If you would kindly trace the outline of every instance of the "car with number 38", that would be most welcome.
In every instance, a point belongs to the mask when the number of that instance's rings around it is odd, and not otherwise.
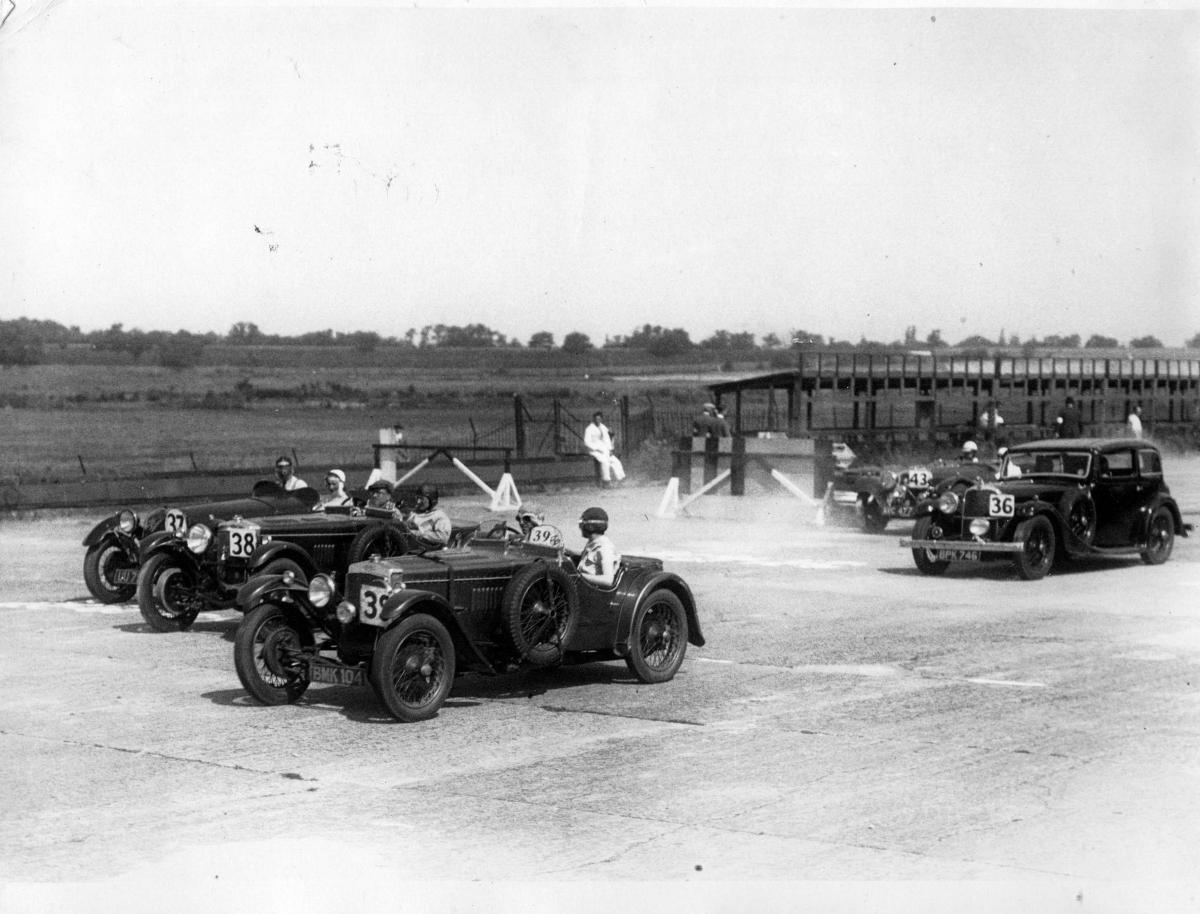
[[[623,659],[636,680],[657,684],[675,677],[689,644],[704,645],[694,597],[686,583],[654,557],[623,556],[612,585],[599,586],[581,577],[557,527],[542,524],[523,535],[476,535],[465,547],[362,561],[351,565],[342,581],[321,574],[304,585],[289,575],[263,575],[248,582],[238,596],[246,613],[235,636],[235,667],[240,681],[253,698],[268,706],[298,701],[312,683],[370,686],[393,717],[406,723],[432,718],[450,694],[456,675],[470,672],[487,675],[573,663]]]
[[[902,539],[899,544],[910,549],[917,568],[926,575],[942,574],[953,562],[1011,561],[1021,578],[1034,581],[1048,574],[1056,561],[1081,556],[1141,557],[1148,565],[1162,564],[1170,557],[1176,536],[1187,536],[1192,526],[1183,523],[1180,510],[1165,481],[1161,454],[1156,446],[1146,440],[1085,438],[1038,441],[1013,446],[1005,455],[997,481],[971,484],[961,480],[941,487],[919,505],[911,538]]]

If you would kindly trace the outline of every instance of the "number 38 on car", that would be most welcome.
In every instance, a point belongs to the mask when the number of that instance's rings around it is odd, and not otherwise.
[[[242,588],[238,599],[246,614],[235,635],[235,667],[242,684],[255,700],[271,705],[297,701],[312,683],[370,686],[394,718],[416,722],[434,716],[450,694],[457,673],[493,674],[568,663],[623,659],[638,681],[657,684],[675,677],[689,644],[704,645],[694,598],[687,584],[652,557],[623,556],[613,585],[599,587],[581,578],[557,528],[537,527],[521,538],[477,536],[464,547],[352,563],[340,585],[329,574],[316,576],[306,585],[289,574],[257,576]]]
[[[951,563],[1010,559],[1021,577],[1030,581],[1045,577],[1057,559],[1088,555],[1139,556],[1150,565],[1162,564],[1171,556],[1175,535],[1187,536],[1192,525],[1186,525],[1164,479],[1161,454],[1150,442],[1128,439],[1075,439],[1033,442],[1012,447],[1005,456],[997,482],[972,484],[966,480],[951,480],[918,505],[912,537],[899,542],[911,550],[917,569],[928,575],[941,574]]]

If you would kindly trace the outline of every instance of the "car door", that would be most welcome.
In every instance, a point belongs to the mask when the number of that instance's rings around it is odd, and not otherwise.
[[[1098,456],[1097,480],[1092,492],[1097,510],[1097,529],[1094,544],[1101,547],[1118,547],[1131,545],[1135,541],[1138,510],[1142,501],[1142,481],[1138,474],[1134,448],[1130,447],[1105,452]]]

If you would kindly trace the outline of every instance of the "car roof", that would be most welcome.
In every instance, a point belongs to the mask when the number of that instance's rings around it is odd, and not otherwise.
[[[1016,453],[1042,450],[1083,449],[1104,452],[1125,449],[1136,446],[1140,449],[1145,448],[1157,450],[1156,445],[1143,439],[1127,438],[1093,438],[1048,439],[1023,443],[1011,447],[1008,453]]]

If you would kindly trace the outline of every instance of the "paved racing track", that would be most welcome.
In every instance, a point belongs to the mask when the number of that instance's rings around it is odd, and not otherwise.
[[[871,537],[846,526],[812,524],[812,511],[788,495],[704,498],[685,519],[655,519],[660,489],[605,493],[619,549],[662,556],[696,592],[708,645],[690,650],[678,678],[662,686],[640,685],[619,662],[492,678],[461,678],[441,714],[423,725],[401,725],[388,719],[369,690],[315,685],[298,705],[265,709],[248,700],[232,668],[235,613],[206,615],[186,634],[154,635],[132,605],[100,606],[86,598],[80,544],[94,514],[0,521],[0,618],[5,648],[0,677],[0,874],[12,902],[37,888],[18,883],[135,885],[170,900],[180,884],[233,887],[267,880],[344,902],[344,872],[361,884],[478,879],[483,886],[646,879],[709,902],[732,886],[823,886],[851,884],[890,897],[886,881],[941,888],[1046,892],[1054,910],[1102,910],[1101,900],[1162,911],[1173,899],[1194,904],[1200,825],[1200,550],[1197,539],[1180,540],[1165,567],[1128,561],[1072,563],[1039,583],[1022,582],[1005,565],[954,569],[943,578],[923,578],[897,543],[908,524]],[[537,499],[570,535],[579,510],[596,496],[575,493]],[[610,890],[595,892],[562,888],[580,910],[597,909]],[[449,501],[456,517],[482,511],[466,499]]]

